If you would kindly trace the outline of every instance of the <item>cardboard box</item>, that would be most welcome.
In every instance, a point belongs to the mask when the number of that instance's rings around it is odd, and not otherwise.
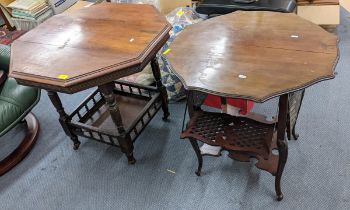
[[[339,0],[297,0],[297,5],[299,6],[312,5],[316,6],[317,5],[339,5]]]
[[[349,12],[350,12],[350,0],[340,0],[340,5]]]
[[[165,15],[169,13],[176,8],[181,7],[192,6],[192,1],[190,0],[159,0],[159,10]]]
[[[307,5],[309,6],[298,6],[297,10],[297,14],[301,17],[302,17],[316,24],[321,25],[336,25],[340,23],[340,6],[338,5],[321,5],[317,6],[311,5]]]

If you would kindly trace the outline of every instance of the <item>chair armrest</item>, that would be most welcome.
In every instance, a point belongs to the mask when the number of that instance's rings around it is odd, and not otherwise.
[[[7,76],[7,75],[4,71],[0,70],[0,85],[2,85],[2,83],[6,80]]]
[[[10,48],[9,46],[0,44],[0,69],[6,73],[7,71],[7,74],[9,70],[10,56]]]

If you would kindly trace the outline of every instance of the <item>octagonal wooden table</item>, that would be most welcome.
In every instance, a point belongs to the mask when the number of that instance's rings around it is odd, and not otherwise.
[[[189,92],[188,102],[190,118],[186,130],[182,133],[181,138],[189,138],[198,158],[199,164],[196,174],[200,176],[202,165],[202,156],[197,141],[201,141],[210,145],[219,146],[228,151],[231,158],[242,161],[248,161],[253,157],[257,159],[256,167],[269,172],[275,176],[275,188],[278,200],[282,200],[283,196],[280,185],[281,178],[288,155],[288,147],[285,138],[286,127],[288,123],[287,119],[291,112],[297,112],[288,108],[294,106],[289,99],[302,95],[303,89],[323,80],[334,78],[334,71],[338,58],[337,37],[325,31],[320,27],[293,14],[266,12],[248,12],[241,11],[218,17],[187,27],[176,39],[171,45],[167,56],[173,68]],[[194,92],[203,92],[217,95],[222,97],[224,102],[225,97],[248,99],[260,103],[280,95],[278,121],[267,121],[265,117],[257,114],[251,114],[245,117],[236,117],[225,114],[202,111],[196,99]],[[278,154],[273,153],[274,148],[278,150]]]
[[[59,120],[64,130],[74,143],[74,149],[78,149],[80,143],[77,136],[84,136],[108,144],[120,147],[123,153],[127,156],[129,163],[134,163],[133,150],[133,142],[162,106],[165,120],[168,116],[167,93],[161,82],[159,66],[155,57],[157,53],[169,37],[170,25],[166,20],[153,6],[133,4],[118,4],[102,3],[73,13],[56,15],[18,39],[12,45],[11,54],[10,75],[16,79],[20,84],[39,87],[48,90],[48,94],[59,115]],[[99,88],[89,96],[69,115],[65,112],[57,92],[62,92],[72,94],[95,86]],[[141,71],[150,61],[157,87],[141,85],[115,80]]]

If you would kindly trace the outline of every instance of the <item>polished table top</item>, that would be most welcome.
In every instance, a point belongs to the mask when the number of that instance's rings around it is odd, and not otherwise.
[[[338,41],[336,36],[327,32],[318,26],[293,14],[257,11],[253,12],[238,11],[227,15],[219,16],[188,27],[180,34],[170,46],[170,50],[166,56],[174,70],[188,90],[198,90],[223,96],[248,99],[258,102],[262,102],[270,98],[286,93],[295,91],[304,88],[322,80],[334,78],[334,69],[338,59]]]
[[[71,93],[112,81],[118,78],[138,72],[152,59],[169,37],[171,26],[161,14],[153,6],[136,4],[120,4],[102,3],[72,13],[56,15],[16,40],[12,45],[11,54],[10,75],[17,79],[20,83],[58,91]]]

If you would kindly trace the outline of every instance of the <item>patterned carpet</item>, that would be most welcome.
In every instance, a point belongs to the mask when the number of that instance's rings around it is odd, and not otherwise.
[[[2,28],[0,28],[0,44],[8,45],[10,44],[16,39],[25,33],[25,31],[16,31],[18,30],[10,31],[9,30]]]
[[[297,130],[300,135],[299,141],[289,141],[289,156],[282,179],[282,189],[285,196],[282,202],[275,201],[274,177],[256,168],[253,163],[241,163],[227,158],[227,153],[218,158],[204,157],[203,176],[197,177],[194,173],[197,161],[189,142],[179,138],[184,110],[184,103],[170,104],[171,117],[169,122],[163,122],[161,113],[154,118],[135,143],[135,156],[137,163],[132,166],[128,165],[126,159],[118,149],[81,138],[82,144],[78,151],[73,151],[69,140],[59,124],[57,114],[44,91],[41,100],[34,110],[41,124],[41,132],[37,143],[31,153],[15,168],[0,178],[0,210],[57,210],[124,209],[159,210],[170,209],[179,210],[206,209],[211,210],[256,209],[311,210],[336,209],[345,210],[350,209],[350,119],[349,99],[350,85],[350,23],[349,14],[342,9],[342,17],[338,32],[340,39],[340,59],[336,70],[338,74],[334,80],[322,82],[307,89],[297,126]],[[23,135],[22,127],[18,127],[0,139],[0,156],[9,151],[12,144]],[[68,112],[72,110],[91,90],[72,95],[60,94]],[[276,113],[276,99],[265,103],[256,105],[253,111],[270,115]]]

